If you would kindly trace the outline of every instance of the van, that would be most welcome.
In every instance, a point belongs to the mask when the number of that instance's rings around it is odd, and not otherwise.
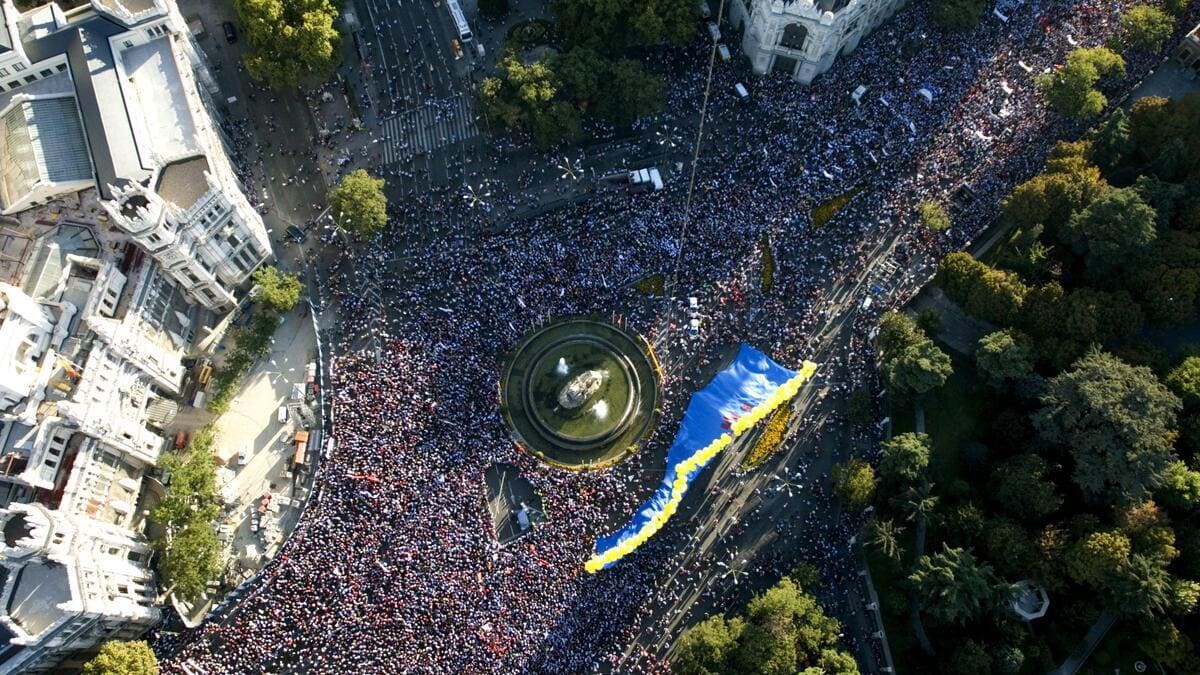
[[[710,21],[706,25],[708,32],[712,38],[713,42],[719,42],[721,38],[721,33],[719,27],[716,22]]]
[[[717,50],[719,56],[723,62],[729,62],[731,59],[731,54],[729,49],[727,45],[723,43],[717,45]]]
[[[288,410],[286,406],[279,406],[277,413],[277,419],[280,424],[286,423],[288,418]]]
[[[712,10],[710,4],[705,0],[701,0],[699,3],[699,9],[702,19],[707,20],[712,17]]]
[[[744,84],[739,82],[735,84],[734,91],[739,100],[746,103],[749,99],[749,93],[747,89]]]
[[[664,184],[660,173],[657,167],[650,167],[628,172],[628,181],[629,189],[633,192],[649,192],[662,190]]]

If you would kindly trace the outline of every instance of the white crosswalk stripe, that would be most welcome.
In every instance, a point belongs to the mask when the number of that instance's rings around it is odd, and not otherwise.
[[[479,134],[466,98],[460,94],[452,98],[433,104],[426,104],[416,109],[404,112],[383,120],[384,165],[410,160],[414,155],[435,150],[453,143],[474,137]]]

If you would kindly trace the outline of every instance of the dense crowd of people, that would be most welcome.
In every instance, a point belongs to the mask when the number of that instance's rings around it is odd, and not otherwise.
[[[733,345],[747,340],[790,367],[810,358],[823,366],[800,418],[801,446],[816,446],[824,433],[873,448],[873,428],[854,429],[827,405],[872,380],[873,356],[867,335],[882,310],[904,303],[931,275],[939,254],[966,245],[996,214],[999,201],[1016,183],[1036,173],[1054,137],[1078,130],[1047,111],[1030,75],[1056,66],[1074,44],[1097,45],[1113,34],[1126,1],[1030,0],[1013,8],[1007,24],[991,17],[970,35],[949,36],[930,27],[921,3],[905,8],[810,88],[775,75],[752,81],[751,103],[714,96],[685,239],[680,240],[686,179],[662,193],[629,197],[612,192],[495,234],[480,233],[472,218],[447,219],[428,237],[427,205],[403,204],[393,227],[333,279],[341,320],[331,372],[333,450],[321,459],[315,488],[300,524],[269,566],[237,602],[193,631],[158,641],[166,672],[344,672],[501,673],[664,672],[660,633],[674,627],[673,608],[685,597],[717,608],[736,587],[716,572],[721,546],[697,554],[690,544],[705,520],[684,514],[630,558],[594,576],[582,570],[595,538],[622,524],[661,476],[661,459],[688,399]],[[506,354],[524,332],[551,316],[617,313],[656,345],[666,372],[663,420],[642,452],[609,470],[577,473],[546,468],[515,447],[497,409],[497,382]],[[793,483],[762,479],[747,500],[745,516],[719,538],[731,542],[751,519],[769,518],[782,543],[750,561],[748,570],[772,582],[801,557],[817,566],[823,584],[813,590],[837,617],[851,617],[851,595],[861,592],[850,542],[862,515],[833,516],[825,476],[807,471],[813,451],[789,455],[786,474],[805,498],[785,499]],[[482,472],[497,461],[516,465],[540,493],[548,520],[512,544],[500,547],[491,529]],[[654,123],[693,129],[708,49],[698,46],[677,57],[694,75],[673,80],[667,112]],[[699,338],[686,335],[683,303],[647,300],[630,282],[661,273],[676,296],[699,296],[704,318]],[[915,204],[932,197],[952,204],[954,228],[943,234],[916,225]],[[815,229],[805,207],[858,188],[858,195],[830,223]],[[751,478],[730,475],[694,501],[715,499]],[[774,284],[764,292],[761,272],[763,241],[774,251]],[[727,91],[745,74],[722,64],[713,91]],[[871,634],[847,629],[848,647],[876,651]],[[1129,85],[1150,68],[1149,59],[1130,63]],[[862,84],[869,92],[857,104],[849,93]],[[368,276],[385,302],[362,290]],[[382,348],[365,349],[368,335]]]

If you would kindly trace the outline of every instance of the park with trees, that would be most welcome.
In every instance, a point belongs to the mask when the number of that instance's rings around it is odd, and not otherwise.
[[[723,675],[729,673],[752,673],[764,675],[858,675],[859,671],[854,656],[840,648],[841,626],[837,620],[827,615],[818,602],[806,589],[819,584],[817,573],[808,565],[802,565],[770,588],[750,600],[743,614],[729,617],[720,613],[707,618],[688,629],[678,640],[672,653],[671,670],[679,675]]]
[[[596,128],[628,130],[637,119],[661,111],[665,97],[662,77],[645,66],[647,54],[687,43],[695,35],[698,5],[690,0],[656,0],[640,3],[615,3],[608,0],[553,0],[550,4],[551,21],[536,19],[520,23],[510,29],[494,74],[482,80],[476,98],[493,131],[526,135],[542,150],[579,140]]]
[[[1130,669],[1134,660],[1157,661],[1172,672],[1200,672],[1200,614],[1200,345],[1190,341],[1200,316],[1200,94],[1173,100],[1149,97],[1114,112],[1079,140],[1055,145],[1042,173],[1017,186],[1002,206],[1009,235],[981,261],[959,252],[942,259],[935,283],[948,298],[986,329],[970,351],[949,354],[937,340],[937,322],[889,312],[880,322],[876,352],[894,426],[877,463],[874,492],[853,486],[844,467],[833,475],[834,490],[847,508],[875,507],[863,533],[893,654],[911,672],[1042,673],[1064,661],[1098,618],[1113,617],[1117,621],[1091,658],[1097,667]],[[1045,591],[1049,601],[1045,616],[1026,623],[1011,607],[1026,581]],[[917,410],[925,424],[922,434],[916,428]]]

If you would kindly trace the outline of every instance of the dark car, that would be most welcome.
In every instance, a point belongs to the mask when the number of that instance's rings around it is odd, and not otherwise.
[[[228,43],[233,43],[237,42],[237,32],[235,27],[231,22],[225,21],[222,25],[225,37]]]
[[[286,229],[286,234],[297,243],[304,243],[308,236],[299,228],[293,225],[289,225]]]

